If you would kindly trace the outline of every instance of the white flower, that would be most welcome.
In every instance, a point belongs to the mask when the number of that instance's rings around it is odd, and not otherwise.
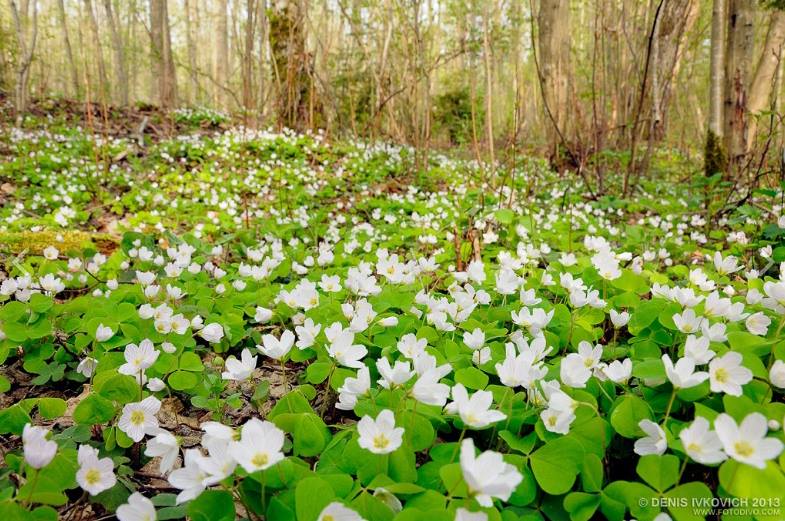
[[[692,424],[688,428],[684,428],[678,435],[683,445],[685,452],[694,460],[699,463],[706,465],[712,465],[723,461],[728,458],[723,451],[723,445],[716,433],[710,430],[710,424],[704,417],[696,417]]]
[[[771,323],[770,318],[760,311],[747,317],[745,324],[749,332],[755,335],[764,336],[768,333],[768,328]]]
[[[639,421],[639,427],[648,435],[635,441],[634,448],[635,453],[642,456],[652,454],[662,455],[667,450],[667,442],[664,430],[657,424],[647,419]]]
[[[272,317],[273,311],[265,307],[257,306],[255,311],[254,320],[259,323],[265,323],[269,321]]]
[[[602,371],[608,379],[617,384],[626,384],[631,376],[632,370],[632,363],[631,359],[627,358],[622,361],[615,360],[602,367]]]
[[[663,354],[661,358],[664,366],[667,377],[673,386],[678,389],[684,389],[696,386],[705,381],[710,375],[706,372],[695,372],[695,361],[687,356],[677,360],[675,366],[667,354]]]
[[[116,478],[113,471],[113,462],[109,457],[98,459],[98,450],[88,445],[80,445],[78,452],[78,460],[79,468],[76,474],[76,480],[80,487],[86,491],[91,495],[95,495],[114,486],[116,482]]]
[[[736,257],[731,255],[723,259],[721,252],[715,252],[713,259],[716,271],[721,275],[727,275],[735,272],[741,269],[744,266],[738,266]]]
[[[540,412],[540,417],[542,420],[545,427],[548,431],[560,434],[567,434],[571,424],[576,417],[572,410],[558,410],[550,407]]]
[[[249,473],[269,468],[285,458],[282,450],[284,442],[284,432],[269,421],[262,421],[252,417],[242,427],[240,440],[231,442],[228,450],[230,455]]]
[[[86,378],[90,378],[98,364],[98,361],[94,358],[88,356],[81,360],[77,366],[76,371],[81,374]]]
[[[630,319],[630,315],[627,311],[623,311],[620,313],[615,310],[611,309],[610,314],[611,321],[615,328],[619,328],[624,327],[628,323]]]
[[[439,380],[451,372],[452,368],[450,364],[446,364],[436,367],[434,358],[428,355],[423,355],[415,361],[415,368],[420,375],[412,388],[412,394],[419,402],[430,405],[437,405],[441,407],[445,405],[450,393],[450,387],[446,384],[440,383]],[[421,361],[426,360],[434,360],[427,369],[422,370],[418,365]]]
[[[385,409],[380,412],[375,420],[367,415],[362,417],[357,426],[359,437],[358,442],[361,447],[376,454],[387,454],[392,452],[399,448],[402,443],[404,428],[400,427],[395,427],[395,419],[392,411]]]
[[[145,435],[153,435],[157,434],[158,428],[158,421],[156,416],[161,406],[161,401],[152,395],[139,402],[129,403],[124,406],[122,414],[118,422],[118,427],[135,442],[141,441]]]
[[[127,345],[124,352],[124,356],[126,363],[119,367],[118,372],[127,375],[136,376],[154,364],[160,354],[155,348],[151,340],[143,339],[138,346],[132,343]]]
[[[282,333],[280,340],[273,335],[264,335],[262,338],[262,345],[257,345],[256,348],[263,354],[277,360],[281,360],[288,354],[294,344],[294,333],[293,333],[287,329]]]
[[[772,385],[779,388],[785,388],[785,362],[776,359],[769,372],[769,379]]]
[[[168,480],[173,487],[181,490],[176,499],[177,505],[195,498],[206,488],[205,481],[208,477],[207,473],[200,468],[199,461],[205,457],[196,449],[190,449],[185,451],[184,456],[184,467],[175,470],[169,475]]]
[[[47,439],[50,430],[40,427],[34,426],[28,423],[24,427],[22,436],[24,457],[27,464],[33,468],[40,469],[44,467],[50,463],[56,454],[58,447],[56,442]]]
[[[249,349],[245,348],[241,353],[241,358],[239,361],[236,357],[231,356],[226,359],[225,366],[226,371],[222,372],[222,379],[229,380],[241,381],[250,377],[250,376],[256,368],[257,362],[257,357],[252,355]]]
[[[418,339],[415,334],[409,333],[399,339],[397,344],[397,348],[400,353],[407,358],[411,359],[415,359],[424,352],[427,345],[427,339]]]
[[[481,511],[476,512],[472,512],[463,508],[457,508],[455,517],[453,521],[487,521],[488,517],[486,513]]]
[[[695,363],[697,365],[702,365],[708,363],[717,354],[709,348],[710,344],[710,339],[706,336],[697,337],[694,335],[688,335],[685,344],[685,357],[691,358]]]
[[[494,497],[506,502],[512,493],[523,479],[521,473],[512,465],[505,462],[501,453],[488,450],[476,457],[473,439],[469,438],[462,442],[460,453],[460,464],[464,480],[467,485],[469,493],[481,506],[492,507]]]
[[[169,432],[161,429],[154,437],[148,441],[145,451],[145,455],[149,457],[160,457],[159,470],[161,474],[166,474],[172,470],[179,454],[179,443],[177,438]]]
[[[95,334],[95,337],[98,342],[103,342],[110,339],[114,334],[114,333],[110,327],[104,326],[101,322],[97,327]]]
[[[507,417],[504,413],[494,410],[490,410],[493,400],[492,392],[479,390],[470,397],[466,389],[462,384],[458,383],[452,389],[453,402],[447,405],[446,410],[449,414],[458,414],[465,425],[476,429],[480,429],[497,422],[503,420]]]
[[[469,348],[473,350],[477,350],[483,347],[485,342],[485,334],[483,330],[479,328],[475,328],[472,332],[464,332],[463,337],[464,342]]]
[[[356,377],[349,377],[345,379],[342,386],[338,389],[339,395],[339,399],[335,406],[339,409],[344,410],[352,410],[356,404],[358,397],[366,394],[370,389],[370,373],[368,367],[364,365],[358,370]]]
[[[714,358],[709,364],[710,386],[712,392],[723,392],[732,396],[741,396],[742,392],[742,386],[748,383],[752,380],[752,371],[741,365],[742,361],[742,355],[737,352],[730,351],[721,357]]]
[[[156,517],[156,509],[152,502],[147,498],[138,492],[134,492],[128,497],[128,502],[118,507],[116,513],[118,521],[155,521]]]
[[[367,354],[367,348],[359,344],[353,344],[354,340],[354,333],[347,329],[338,331],[341,325],[337,323],[331,326],[325,332],[331,342],[327,349],[330,356],[336,359],[338,363],[346,367],[355,368],[359,368],[363,366],[361,359]]]
[[[588,380],[592,374],[592,369],[586,366],[582,357],[577,353],[570,353],[561,360],[560,369],[560,380],[567,386],[575,388],[584,388]]]
[[[55,260],[58,258],[59,254],[59,250],[55,247],[50,245],[43,249],[43,256],[48,260]]]
[[[396,361],[392,368],[389,361],[385,356],[377,360],[376,365],[377,369],[382,377],[378,382],[385,390],[403,385],[413,377],[415,373],[411,368],[409,362]]]
[[[223,328],[220,324],[216,323],[210,323],[205,326],[200,330],[198,334],[209,343],[219,343],[224,336],[224,332]]]
[[[298,338],[296,345],[300,350],[306,349],[310,347],[314,344],[316,336],[320,333],[322,326],[321,324],[317,324],[310,318],[306,318],[302,326],[296,326],[295,328]]]
[[[726,453],[735,460],[752,466],[761,469],[765,468],[767,461],[776,458],[782,452],[783,444],[779,439],[766,437],[768,427],[768,423],[765,416],[759,413],[752,413],[746,416],[739,426],[729,414],[722,413],[715,419],[714,424],[717,435],[722,443]]]
[[[701,328],[701,326],[705,319],[701,316],[697,316],[692,308],[688,308],[680,314],[674,314],[672,318],[677,328],[683,333],[689,334],[698,332]]]
[[[338,502],[330,502],[322,511],[316,521],[366,521],[358,513]]]

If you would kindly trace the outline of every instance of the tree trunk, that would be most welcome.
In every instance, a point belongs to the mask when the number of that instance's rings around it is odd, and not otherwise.
[[[724,130],[723,105],[725,50],[725,29],[727,25],[727,0],[714,0],[711,23],[710,78],[708,125],[704,154],[704,172],[707,177],[726,171],[727,162],[723,138]]]
[[[267,0],[258,0],[257,5],[258,10],[257,17],[259,28],[259,48],[258,63],[259,81],[257,107],[259,122],[264,122],[266,111],[267,93],[266,60],[269,44],[267,26]]]
[[[176,97],[176,85],[174,64],[171,49],[171,39],[169,30],[167,0],[151,0],[150,6],[151,44],[151,54],[154,62],[157,81],[157,91],[160,107],[169,108],[174,105]]]
[[[227,108],[227,98],[224,89],[227,89],[228,75],[229,45],[228,42],[228,4],[227,0],[218,0],[219,7],[216,36],[217,40],[215,50],[216,54],[215,63],[215,73],[217,85],[215,100],[217,105],[222,108]]]
[[[105,101],[104,97],[108,89],[109,84],[100,37],[99,27],[93,7],[92,0],[84,0],[84,4],[87,11],[87,15],[94,48],[95,56],[98,68],[99,81],[98,90],[101,95],[101,101]]]
[[[746,150],[748,123],[748,89],[754,42],[754,3],[747,0],[729,0],[728,14],[724,98],[724,136],[726,149],[731,170],[736,170],[743,160]]]
[[[247,0],[246,6],[245,41],[242,71],[243,99],[243,105],[247,115],[252,111],[254,102],[253,97],[253,59],[255,28],[255,19],[256,11],[255,0]]]
[[[785,11],[773,10],[770,23],[761,55],[750,88],[748,107],[750,118],[747,137],[746,150],[749,151],[754,141],[757,128],[757,114],[770,106],[769,102],[773,89],[775,77],[779,64],[782,48],[785,41]]]
[[[38,25],[38,9],[37,0],[32,0],[32,19],[30,19],[30,0],[22,0],[20,12],[15,1],[11,0],[10,5],[16,33],[19,50],[19,55],[16,70],[16,81],[14,97],[14,104],[16,119],[19,124],[27,109],[28,103],[28,89],[30,66],[32,62],[37,41]],[[26,34],[28,24],[30,27],[30,35]]]
[[[57,3],[59,22],[62,30],[63,42],[69,64],[74,97],[78,98],[80,94],[80,87],[78,70],[74,58],[67,25],[67,19],[64,4],[64,0],[58,0]]]
[[[189,99],[192,104],[198,99],[199,89],[197,66],[196,47],[193,24],[194,24],[191,6],[189,0],[184,0],[184,9],[186,25],[186,40],[188,60],[189,70],[190,88]]]
[[[112,0],[104,0],[104,7],[110,31],[114,53],[115,84],[116,92],[115,94],[117,103],[121,106],[127,106],[129,101],[128,81],[126,63],[124,43],[118,27],[112,7]]]
[[[540,66],[540,72],[543,84],[543,100],[549,113],[548,134],[549,149],[553,158],[558,157],[559,133],[566,135],[565,127],[568,101],[568,74],[570,55],[569,0],[542,0],[537,18],[539,30],[538,35],[538,42]]]

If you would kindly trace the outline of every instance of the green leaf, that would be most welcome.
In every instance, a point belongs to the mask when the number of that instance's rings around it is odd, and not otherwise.
[[[306,380],[310,383],[315,384],[319,384],[326,380],[333,366],[333,364],[329,362],[314,362],[307,367],[306,372]]]
[[[195,499],[188,504],[187,512],[191,521],[234,521],[236,516],[234,501],[230,493],[222,490],[208,490],[203,492]]]
[[[600,504],[601,497],[596,494],[590,494],[579,492],[573,492],[565,496],[563,506],[569,512],[571,521],[587,521],[591,519]]]
[[[540,487],[548,494],[557,495],[563,494],[571,489],[579,470],[578,466],[584,455],[584,451],[579,443],[570,437],[566,436],[551,440],[534,452],[530,457],[531,468]]]
[[[719,480],[721,487],[734,496],[751,500],[759,498],[781,505],[785,505],[785,477],[782,470],[775,462],[769,461],[764,469],[760,469],[741,463],[729,459],[721,465],[719,472]],[[775,516],[756,516],[757,518],[766,520],[781,519],[781,515]]]
[[[16,404],[0,411],[0,434],[6,434],[10,433],[14,434],[21,435],[25,424],[29,423],[33,423],[28,412],[20,404]]]
[[[293,432],[294,444],[294,452],[296,455],[308,457],[319,455],[331,439],[331,435],[325,424],[320,417],[312,413],[303,413],[297,422]]]
[[[204,372],[204,367],[200,358],[197,354],[189,351],[182,353],[179,362],[179,367],[181,370],[195,372]]]
[[[584,492],[599,492],[602,490],[603,482],[603,476],[604,472],[602,460],[595,454],[591,453],[587,453],[584,457],[581,468],[581,481]]]
[[[644,435],[639,426],[639,422],[644,419],[652,420],[652,413],[650,407],[640,398],[634,395],[627,394],[617,399],[610,415],[610,422],[617,433],[626,438],[638,438]]]
[[[680,461],[676,456],[670,455],[659,455],[653,454],[642,456],[639,460],[636,469],[639,476],[648,484],[658,491],[663,492],[671,487],[678,482]]]
[[[463,384],[466,388],[474,390],[479,390],[483,389],[487,386],[489,379],[488,375],[487,375],[480,370],[474,367],[468,367],[466,368],[460,369],[455,372],[455,382]]]
[[[172,373],[167,380],[169,385],[175,390],[182,391],[194,388],[199,382],[199,376],[190,371],[179,370]]]
[[[57,418],[63,415],[66,409],[66,401],[60,398],[48,397],[38,399],[38,410],[42,417],[52,420]]]
[[[676,487],[665,493],[665,497],[670,499],[668,507],[671,514],[675,521],[699,521],[705,518],[701,511],[700,505],[705,504],[705,512],[711,510],[711,500],[713,497],[712,491],[703,483],[697,482],[690,482]]]
[[[331,502],[335,495],[333,490],[327,481],[317,477],[310,477],[302,480],[297,484],[295,491],[295,502],[297,518],[298,521],[315,521],[323,509]]]
[[[80,402],[75,408],[73,416],[74,420],[77,424],[82,424],[95,425],[109,422],[115,417],[115,405],[109,400],[97,394],[92,393]]]

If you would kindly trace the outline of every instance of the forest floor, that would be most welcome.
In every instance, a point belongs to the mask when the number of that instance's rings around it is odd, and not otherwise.
[[[425,168],[417,170],[413,149],[396,144],[326,140],[322,135],[245,129],[210,111],[110,110],[51,100],[37,105],[20,127],[3,127],[0,139],[0,443],[6,466],[0,468],[0,513],[15,519],[104,519],[130,504],[157,510],[158,519],[261,519],[314,521],[350,508],[347,519],[388,520],[517,519],[703,519],[695,504],[715,497],[768,498],[751,517],[778,520],[785,487],[783,440],[785,361],[782,192],[761,189],[731,211],[721,211],[724,199],[699,182],[685,179],[682,164],[642,183],[634,198],[589,197],[581,181],[551,171],[542,159],[524,158],[510,171],[432,151]],[[740,422],[755,431],[753,456],[735,452],[731,440]],[[92,481],[85,474],[106,457],[111,468]],[[711,462],[688,442],[695,438],[712,450]],[[48,438],[37,438],[26,424],[49,428]],[[48,461],[39,462],[50,438],[57,446]],[[721,435],[719,441],[700,438],[703,428]],[[662,151],[654,164],[667,166],[670,155]],[[475,463],[473,447],[487,452]]]

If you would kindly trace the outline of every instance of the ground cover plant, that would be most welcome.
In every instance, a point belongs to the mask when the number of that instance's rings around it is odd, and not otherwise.
[[[6,519],[232,520],[472,520],[707,519],[783,519],[785,388],[785,229],[781,188],[758,190],[734,211],[723,211],[708,198],[710,182],[682,183],[673,176],[643,183],[634,199],[589,198],[574,177],[560,177],[539,160],[519,160],[512,169],[432,154],[424,168],[416,170],[414,152],[405,146],[328,140],[321,135],[215,127],[226,118],[217,112],[179,111],[177,121],[216,128],[147,143],[142,150],[134,138],[99,137],[71,125],[30,121],[2,137],[0,243],[3,277],[0,287],[0,428],[4,464],[0,470],[0,514]]]

